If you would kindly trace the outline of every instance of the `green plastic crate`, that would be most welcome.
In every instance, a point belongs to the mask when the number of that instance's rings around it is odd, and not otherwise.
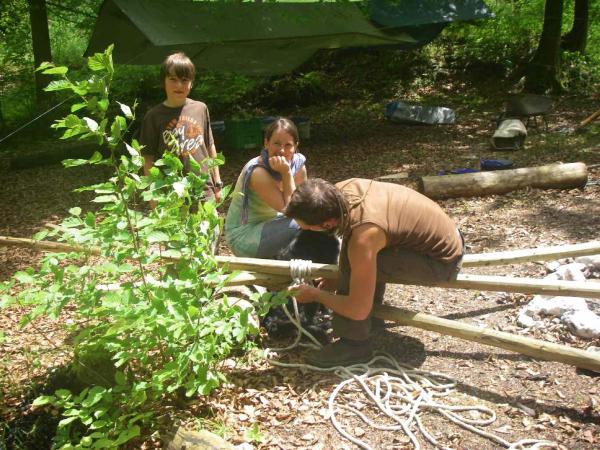
[[[225,146],[232,150],[238,150],[262,148],[263,144],[263,138],[262,121],[259,119],[250,119],[246,120],[225,120],[225,133],[224,131]]]

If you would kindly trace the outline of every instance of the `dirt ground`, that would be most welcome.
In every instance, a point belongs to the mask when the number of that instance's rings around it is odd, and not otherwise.
[[[583,190],[523,190],[503,195],[443,200],[439,203],[454,218],[465,235],[468,254],[600,240],[600,139],[594,126],[581,135],[569,132],[577,123],[596,109],[593,101],[561,102],[549,118],[549,129],[532,127],[524,149],[511,153],[492,152],[489,147],[491,111],[485,114],[460,107],[457,125],[434,127],[401,126],[378,120],[330,123],[324,118],[313,119],[311,140],[302,143],[310,176],[336,181],[351,177],[371,178],[394,173],[407,173],[406,184],[414,188],[419,177],[459,168],[477,168],[480,158],[511,158],[517,167],[563,162],[584,161],[589,167],[589,183]],[[392,354],[402,363],[421,370],[441,373],[457,381],[448,403],[479,404],[493,409],[498,419],[485,429],[511,442],[526,438],[551,440],[565,449],[592,449],[600,447],[600,387],[597,376],[564,364],[539,361],[518,354],[414,328],[389,325],[374,335],[378,350]],[[327,418],[327,399],[340,380],[334,375],[268,365],[264,359],[252,355],[231,363],[227,372],[229,382],[209,398],[173,412],[192,428],[202,424],[224,435],[235,444],[253,441],[257,449],[350,449],[358,448],[336,432]],[[0,235],[29,237],[49,222],[58,223],[72,206],[85,204],[86,198],[71,192],[74,188],[104,179],[107,174],[87,168],[64,169],[57,165],[0,173]],[[445,318],[584,349],[600,342],[573,337],[562,325],[549,322],[546,330],[523,330],[516,325],[517,312],[532,297],[528,295],[389,285],[385,302]],[[32,380],[65,361],[60,327],[50,321],[37,321],[22,330],[17,325],[23,310],[15,308],[0,311],[0,420],[8,422],[28,413],[30,399],[26,388]],[[501,449],[501,445],[461,429],[436,413],[422,412],[423,422],[444,446],[455,449]],[[413,448],[404,433],[376,430],[355,419],[343,419],[351,431],[377,449]],[[0,280],[6,280],[14,272],[35,264],[39,255],[28,250],[0,247]],[[529,263],[481,269],[464,269],[466,273],[505,275],[541,278],[547,273],[542,263]],[[233,183],[241,167],[255,152],[224,153],[228,161],[222,171],[225,183]],[[302,351],[293,351],[281,357],[289,361],[301,361]],[[348,395],[357,404],[369,403],[353,394]],[[597,301],[589,300],[590,308],[599,310]],[[422,448],[434,448],[420,437]]]

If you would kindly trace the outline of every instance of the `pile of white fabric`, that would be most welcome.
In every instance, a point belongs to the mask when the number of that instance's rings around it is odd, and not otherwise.
[[[534,327],[542,329],[545,325],[541,317],[552,316],[567,326],[573,334],[583,338],[592,339],[600,337],[600,316],[595,312],[600,312],[600,299],[588,299],[577,297],[549,296],[537,295],[521,310],[517,319],[518,325],[528,328]],[[549,272],[545,279],[554,280],[600,282],[600,255],[577,257],[574,261],[569,263],[558,261],[546,264],[546,268]]]

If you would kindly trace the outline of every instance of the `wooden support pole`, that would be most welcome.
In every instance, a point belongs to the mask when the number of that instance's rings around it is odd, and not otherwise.
[[[530,294],[538,294],[550,296],[568,296],[588,298],[600,298],[600,283],[592,283],[569,281],[545,280],[530,278],[521,278],[501,276],[492,276],[469,274],[459,274],[456,280],[429,285],[407,282],[403,283],[393,279],[380,278],[379,281],[395,284],[401,284],[473,290],[503,292],[514,292]],[[260,277],[256,274],[244,276],[254,284],[269,286],[276,283],[280,285],[291,282],[291,277],[279,274],[270,277]],[[313,269],[311,277],[324,277],[326,273]],[[329,278],[337,278],[332,276],[327,272]]]
[[[520,278],[500,276],[489,276],[469,274],[459,274],[457,280],[435,285],[441,287],[506,292],[514,292],[549,295],[575,296],[589,298],[600,298],[600,284],[592,283],[569,281],[543,280],[530,278]],[[290,278],[290,262],[284,261],[249,258],[239,258],[231,256],[216,256],[217,263],[233,271],[255,272],[251,275],[241,275],[236,279],[229,280],[237,284],[280,285]],[[72,246],[67,244],[21,238],[13,238],[0,236],[0,245],[14,245],[56,252],[61,251],[82,251],[81,247]],[[338,278],[338,266],[329,264],[319,264],[313,263],[311,267],[312,276],[316,278],[320,277],[334,279]],[[595,253],[595,243],[590,243],[590,246],[579,249],[585,254]],[[98,255],[99,249],[92,247],[85,250]],[[380,280],[393,283],[398,281],[390,280]],[[577,250],[570,248],[570,255]],[[509,261],[505,258],[500,258],[501,261]],[[550,250],[549,254],[557,255]]]
[[[373,312],[374,316],[383,319],[393,321],[401,325],[411,326],[452,336],[471,341],[520,353],[539,359],[559,362],[591,370],[600,373],[600,353],[595,353],[548,342],[494,330],[482,328],[456,321],[441,318],[431,315],[386,305],[376,305]]]
[[[510,251],[470,254],[465,255],[463,259],[463,267],[471,267],[494,266],[519,263],[531,261],[544,261],[570,257],[600,254],[600,241],[592,241],[586,243],[562,245]],[[226,265],[232,270],[246,270],[251,272],[268,271],[268,273],[284,275],[289,274],[289,262],[251,258],[240,258],[232,256],[216,256],[217,262],[221,265]],[[31,239],[0,236],[0,246],[13,246],[29,248],[40,251],[63,252],[81,251],[99,255],[101,250],[96,247],[85,247],[49,241],[39,241]],[[333,265],[318,264],[314,263],[312,267],[331,273],[332,279],[337,276],[337,266]]]
[[[290,279],[290,268],[291,262],[285,261],[250,258],[245,258],[229,256],[216,256],[217,263],[221,266],[225,266],[232,270],[239,270],[253,272],[265,273],[273,275],[281,275]],[[338,266],[333,264],[327,264],[311,263],[311,273],[314,278],[321,277],[335,279],[338,277]]]
[[[438,284],[439,287],[502,292],[516,292],[528,294],[538,294],[552,296],[569,296],[589,298],[600,298],[600,283],[567,281],[548,280],[531,278],[521,278],[502,276],[492,276],[469,274],[459,274],[457,280]]]
[[[570,245],[562,245],[512,251],[496,252],[473,254],[466,254],[463,259],[463,267],[470,267],[493,266],[526,262],[533,261],[545,261],[577,256],[582,256],[600,254],[600,241],[594,241],[590,242]]]
[[[11,246],[24,248],[28,248],[39,251],[47,251],[56,253],[61,252],[87,252],[98,255],[100,254],[100,249],[95,247],[86,247],[63,243],[48,241],[41,241],[25,238],[20,238],[5,236],[0,236],[0,245],[5,246]]]

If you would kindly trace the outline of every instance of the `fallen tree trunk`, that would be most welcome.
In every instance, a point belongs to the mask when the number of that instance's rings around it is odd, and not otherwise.
[[[505,193],[527,187],[547,189],[564,189],[581,188],[587,183],[588,175],[586,165],[582,163],[571,163],[567,164],[555,164],[537,167],[497,171],[468,173],[463,174],[439,176],[427,176],[421,178],[420,189],[423,194],[433,199],[479,196]]]
[[[594,371],[600,373],[600,354],[573,348],[566,346],[494,330],[482,328],[456,321],[440,318],[435,316],[386,305],[376,305],[373,312],[374,316],[383,319],[393,321],[401,325],[405,325],[453,336],[463,339],[524,354],[541,360],[555,361]]]

